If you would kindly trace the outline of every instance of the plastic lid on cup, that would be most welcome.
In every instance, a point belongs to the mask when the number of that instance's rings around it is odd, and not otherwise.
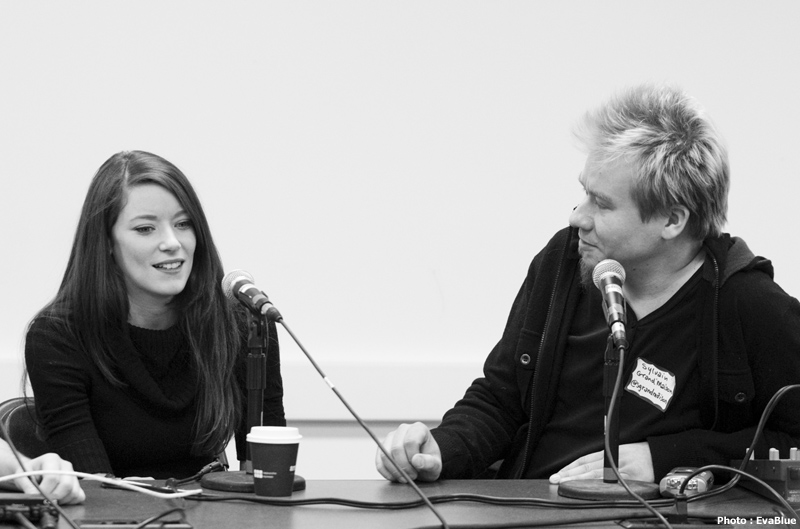
[[[274,444],[290,444],[299,442],[302,438],[297,427],[262,426],[252,427],[246,438],[247,442],[255,443]]]

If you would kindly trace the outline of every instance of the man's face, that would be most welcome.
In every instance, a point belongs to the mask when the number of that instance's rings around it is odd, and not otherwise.
[[[578,229],[582,271],[584,282],[591,285],[591,274],[596,264],[605,259],[616,259],[625,269],[628,275],[638,272],[646,272],[648,265],[657,257],[660,246],[662,230],[667,221],[664,216],[655,216],[646,222],[641,221],[639,210],[632,198],[631,191],[636,175],[636,168],[632,163],[622,160],[601,164],[595,155],[590,155],[579,178],[586,194],[584,200],[574,209],[569,218],[570,225]]]

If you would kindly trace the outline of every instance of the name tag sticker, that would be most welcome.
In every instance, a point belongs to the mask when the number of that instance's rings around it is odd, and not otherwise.
[[[630,379],[625,389],[653,405],[664,413],[673,397],[676,383],[675,375],[672,373],[642,359],[638,357],[636,366],[631,374]]]

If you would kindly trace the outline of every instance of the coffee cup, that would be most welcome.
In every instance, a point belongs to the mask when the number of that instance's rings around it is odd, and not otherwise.
[[[297,428],[291,427],[259,426],[252,428],[246,438],[250,448],[254,481],[255,495],[276,497],[291,496],[294,480],[296,460],[301,436]]]

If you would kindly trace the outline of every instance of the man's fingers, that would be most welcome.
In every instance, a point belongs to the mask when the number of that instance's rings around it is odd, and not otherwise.
[[[416,454],[412,459],[412,464],[418,472],[420,478],[426,480],[436,480],[441,473],[442,467],[441,458],[425,454]]]
[[[577,479],[590,479],[602,477],[603,457],[603,452],[597,452],[580,457],[554,474],[550,476],[549,481],[554,484]]]
[[[377,454],[378,470],[383,477],[391,481],[405,482],[405,479],[397,467],[402,468],[411,479],[416,479],[417,473],[410,461],[410,457],[407,453],[407,445],[411,446],[414,451],[414,446],[418,447],[420,443],[407,439],[409,427],[407,424],[402,424],[398,429],[389,433],[383,443],[384,447],[395,464],[387,458],[383,451],[379,449]]]

